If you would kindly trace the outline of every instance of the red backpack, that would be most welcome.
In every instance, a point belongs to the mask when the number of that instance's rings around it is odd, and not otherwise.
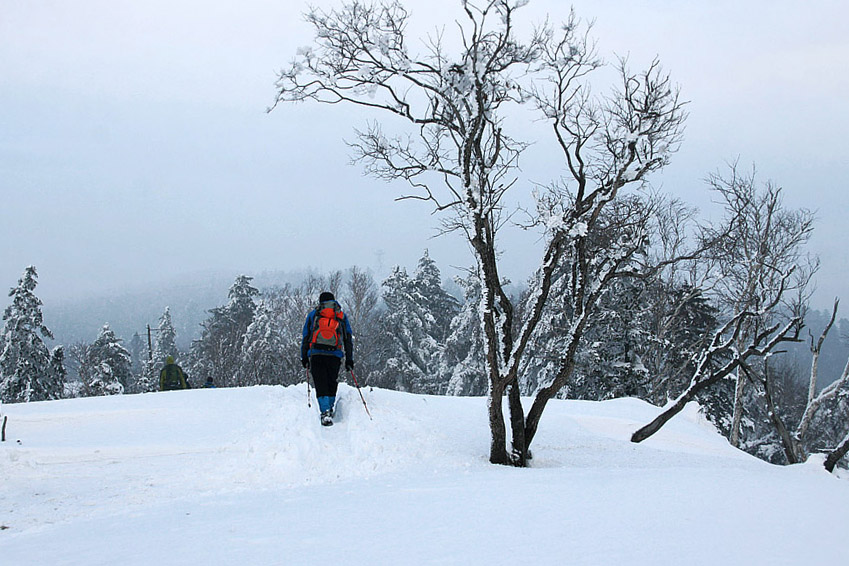
[[[329,301],[319,305],[316,309],[310,340],[310,348],[329,350],[341,349],[343,344],[342,340],[343,327],[342,322],[344,315],[339,305],[334,301]]]

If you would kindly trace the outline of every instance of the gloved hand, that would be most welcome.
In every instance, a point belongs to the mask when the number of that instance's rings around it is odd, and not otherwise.
[[[301,361],[302,365],[305,369],[308,368],[309,368],[310,362],[309,363],[309,358],[302,358]]]
[[[354,367],[354,363],[353,360],[350,360],[346,359],[345,366],[346,370],[348,371],[352,371]]]

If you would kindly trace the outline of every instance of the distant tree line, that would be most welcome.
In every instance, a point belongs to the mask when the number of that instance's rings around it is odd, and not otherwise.
[[[167,306],[152,332],[151,346],[136,333],[126,348],[106,323],[92,343],[78,342],[67,347],[48,349],[43,341],[53,336],[43,323],[40,300],[33,294],[38,279],[35,267],[29,267],[11,293],[12,303],[5,311],[0,354],[0,392],[5,403],[158,391],[158,374],[167,356],[173,356],[185,369],[196,388],[211,378],[217,387],[299,384],[307,378],[298,358],[304,320],[322,290],[334,292],[351,319],[355,334],[356,370],[359,384],[423,394],[481,396],[488,394],[479,309],[481,285],[474,271],[455,279],[455,296],[446,289],[437,263],[425,252],[412,274],[398,265],[379,285],[368,271],[355,268],[260,290],[252,286],[252,278],[241,274],[231,285],[227,304],[211,309],[189,351],[179,351],[170,310]],[[559,398],[590,400],[636,397],[662,407],[690,388],[699,358],[709,347],[707,343],[728,320],[731,311],[705,290],[659,278],[626,280],[609,289],[584,335],[571,381],[558,393]],[[827,321],[817,310],[808,314],[824,332],[796,344],[810,343],[809,366],[799,366],[799,356],[775,355],[742,371],[750,389],[744,400],[740,447],[770,462],[783,463],[801,462],[811,453],[829,450],[845,442],[849,431],[849,378],[846,373],[811,388],[810,376],[817,377],[823,342],[834,325],[846,327],[847,320],[836,321],[837,305]],[[560,370],[557,352],[564,337],[563,325],[570,315],[554,308],[532,342],[533,353],[521,374],[521,394],[530,397]],[[706,418],[730,439],[733,422],[736,380],[730,375],[695,394]],[[515,288],[515,304],[526,305],[534,291],[531,285]],[[720,364],[732,355],[722,353]]]

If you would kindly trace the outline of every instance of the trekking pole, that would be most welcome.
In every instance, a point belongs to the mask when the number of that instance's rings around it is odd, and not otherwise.
[[[309,367],[305,368],[306,376],[307,390],[308,408],[311,408],[310,388],[309,381]]]
[[[350,372],[356,387],[360,396],[366,412],[370,420],[373,420],[368,408],[366,402],[362,393],[360,387],[354,374],[352,369],[348,371]]]

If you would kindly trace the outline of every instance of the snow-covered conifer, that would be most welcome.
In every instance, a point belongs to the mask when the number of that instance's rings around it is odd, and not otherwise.
[[[44,338],[52,339],[53,335],[43,322],[42,303],[34,293],[37,283],[37,272],[34,266],[28,266],[17,286],[11,289],[12,304],[6,308],[3,316],[4,326],[0,343],[0,397],[5,402],[27,402],[61,398],[65,375],[62,349],[51,354],[44,342]]]
[[[132,378],[130,352],[121,344],[122,340],[116,336],[108,324],[105,324],[94,342],[88,346],[83,364],[79,371],[83,382],[83,393],[87,396],[97,396],[123,394]]]
[[[191,354],[191,376],[200,384],[208,378],[212,377],[215,383],[224,386],[231,386],[236,384],[242,360],[242,350],[246,331],[253,321],[256,308],[254,298],[260,292],[250,284],[253,278],[241,274],[235,280],[229,291],[229,301],[227,305],[209,310],[211,316],[202,324],[203,330],[200,338],[193,343]]]
[[[425,337],[423,328],[422,317],[416,310],[417,300],[411,279],[404,268],[396,266],[388,278],[383,281],[383,299],[387,306],[387,312],[384,318],[383,331],[387,339],[388,350],[383,367],[372,380],[372,384],[384,387],[409,391],[414,384],[425,381],[426,362],[422,358],[422,348]]]
[[[146,356],[141,362],[141,369],[136,380],[135,388],[135,392],[142,393],[157,391],[159,388],[159,373],[162,367],[162,363],[158,364],[154,359],[148,359]]]
[[[456,278],[456,283],[464,290],[464,303],[451,321],[448,335],[441,353],[440,373],[443,377],[441,381],[447,383],[446,395],[481,396],[487,393],[488,383],[484,362],[485,352],[480,322],[480,313],[481,281],[473,272],[466,278]]]
[[[63,346],[59,345],[51,350],[50,367],[49,373],[53,378],[49,384],[49,388],[47,395],[49,399],[54,399],[66,397],[65,389],[67,378],[67,371],[65,365],[65,352]]]
[[[136,375],[140,375],[144,366],[144,361],[147,360],[147,348],[139,333],[135,332],[129,343],[128,349],[131,355],[133,373]]]
[[[412,279],[403,268],[396,267],[393,272],[383,283],[384,289],[383,299],[387,306],[387,312],[384,318],[384,332],[388,338],[389,354],[387,358],[382,381],[401,390],[422,393],[444,393],[447,383],[440,382],[440,355],[450,328],[451,321],[458,311],[458,302],[441,286],[439,269],[425,252]]]
[[[246,329],[242,352],[242,361],[237,378],[237,384],[241,386],[258,385],[274,385],[283,383],[281,372],[284,359],[287,355],[294,357],[293,350],[287,351],[279,324],[270,306],[261,300],[257,307],[253,322]]]
[[[446,291],[442,285],[441,273],[434,260],[430,258],[429,254],[426,249],[420,259],[414,277],[414,283],[418,290],[420,296],[424,302],[424,307],[429,314],[428,321],[430,323],[429,332],[439,343],[443,343],[449,332],[451,321],[459,310],[459,303],[456,298]]]
[[[175,360],[179,360],[179,353],[176,344],[176,332],[173,325],[170,311],[170,307],[166,307],[159,321],[153,355],[154,363],[163,364],[167,356],[173,356]]]

